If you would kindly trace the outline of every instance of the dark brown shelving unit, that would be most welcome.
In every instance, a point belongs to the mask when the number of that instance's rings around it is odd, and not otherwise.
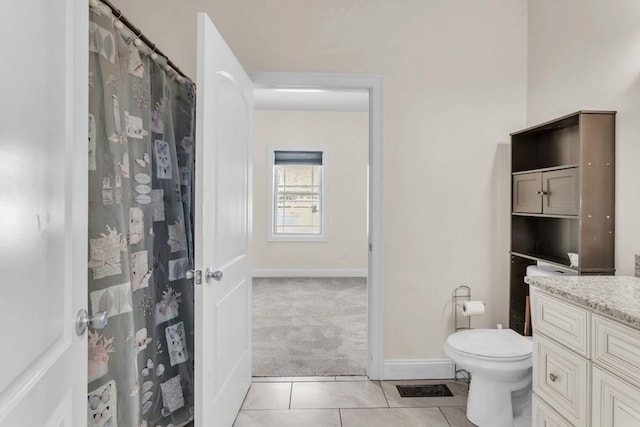
[[[528,289],[523,280],[528,266],[540,261],[576,271],[580,275],[614,275],[615,189],[615,111],[579,111],[572,114],[511,134],[512,209],[511,224],[510,312],[509,328],[524,334],[525,308]],[[579,267],[570,267],[568,252],[579,254]]]

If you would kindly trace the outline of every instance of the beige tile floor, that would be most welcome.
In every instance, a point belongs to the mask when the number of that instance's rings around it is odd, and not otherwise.
[[[365,377],[276,377],[272,378],[255,378],[233,427],[402,427],[473,427],[474,425],[467,420],[465,414],[467,395],[466,383],[446,380],[396,381],[370,381]],[[438,384],[445,383],[455,396],[434,398],[401,398],[395,386],[399,384]]]

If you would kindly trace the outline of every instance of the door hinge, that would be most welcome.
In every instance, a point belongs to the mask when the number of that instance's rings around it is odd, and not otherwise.
[[[369,252],[372,252],[372,243],[369,243]]]

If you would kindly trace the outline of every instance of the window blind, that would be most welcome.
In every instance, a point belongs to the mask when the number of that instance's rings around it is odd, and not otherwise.
[[[274,165],[323,165],[323,153],[320,151],[274,151]]]

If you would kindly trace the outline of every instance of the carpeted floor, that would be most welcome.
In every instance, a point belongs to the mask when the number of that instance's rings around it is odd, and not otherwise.
[[[367,328],[367,295],[365,278],[253,278],[253,376],[308,376],[365,375]]]

